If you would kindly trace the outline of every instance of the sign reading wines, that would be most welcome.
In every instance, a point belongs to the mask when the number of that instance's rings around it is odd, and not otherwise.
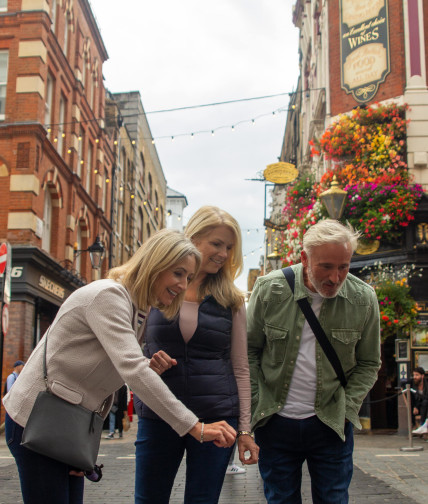
[[[357,102],[362,103],[370,101],[376,94],[379,86],[390,72],[390,60],[388,6],[388,0],[340,0],[340,26],[341,48],[341,86],[347,93],[351,93]]]

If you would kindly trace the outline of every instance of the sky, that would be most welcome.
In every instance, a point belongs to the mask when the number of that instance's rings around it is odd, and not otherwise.
[[[186,196],[188,204],[183,217],[184,224],[199,207],[206,204],[216,205],[230,213],[240,223],[243,239],[244,271],[235,283],[245,291],[248,269],[258,268],[264,245],[264,215],[269,216],[269,192],[263,182],[247,180],[260,178],[267,165],[278,161],[285,129],[289,94],[296,88],[298,76],[298,31],[292,22],[292,6],[296,0],[217,0],[209,2],[202,0],[122,0],[119,4],[110,0],[90,0],[109,58],[103,66],[105,85],[111,92],[139,91],[168,186]],[[172,112],[150,113],[160,110],[232,101],[237,102]],[[275,97],[253,100],[247,98],[281,95]],[[268,197],[265,205],[265,192]]]

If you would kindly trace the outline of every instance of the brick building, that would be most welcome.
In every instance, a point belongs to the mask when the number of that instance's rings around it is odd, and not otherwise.
[[[108,182],[114,166],[114,129],[105,129],[105,90],[103,85],[102,66],[108,56],[88,0],[2,0],[0,7],[0,242],[7,241],[12,245],[12,300],[9,308],[10,318],[8,333],[4,340],[3,380],[17,358],[25,360],[55,315],[60,305],[73,290],[105,273],[108,269],[111,231],[110,216],[111,209]],[[75,254],[75,249],[85,251],[98,237],[108,253],[99,271],[92,270],[88,252]]]
[[[137,90],[131,92],[115,93],[111,96],[118,108],[121,119],[122,127],[127,131],[120,134],[120,141],[122,145],[120,149],[121,155],[117,171],[115,175],[119,190],[119,194],[113,200],[113,207],[119,214],[124,215],[120,205],[130,193],[134,196],[133,205],[128,214],[128,230],[126,220],[124,223],[126,234],[122,244],[118,243],[116,255],[121,253],[121,247],[128,245],[126,252],[134,251],[156,231],[165,227],[166,221],[166,200],[167,190],[166,179],[158,156],[157,151],[145,113],[140,94]],[[131,143],[127,151],[125,138],[128,134]]]
[[[311,172],[317,181],[332,164],[322,156],[311,157],[310,140],[320,138],[324,131],[342,114],[348,114],[353,108],[393,102],[408,105],[407,116],[408,122],[406,134],[407,163],[414,182],[422,185],[424,192],[414,219],[402,234],[401,242],[391,246],[383,243],[373,252],[357,251],[352,260],[351,271],[358,275],[363,267],[372,265],[377,261],[395,265],[415,264],[423,269],[423,277],[412,279],[412,295],[428,312],[428,294],[426,289],[428,256],[425,232],[428,228],[428,90],[427,84],[428,50],[428,4],[422,0],[297,0],[293,10],[293,21],[299,32],[300,75],[295,92],[290,97],[290,104],[280,160],[295,164],[301,176]],[[394,341],[385,341],[383,345],[383,365],[370,399],[382,399],[367,409],[364,414],[370,417],[372,428],[395,427],[397,410],[392,401],[381,402],[388,395],[394,396],[398,372],[394,356],[395,350]],[[410,354],[410,368],[428,360],[428,342],[424,348],[415,347],[412,340]],[[274,208],[280,209],[285,202],[280,187],[274,189]],[[420,322],[426,324],[428,314],[422,314]],[[270,220],[278,219],[281,212],[277,210]]]

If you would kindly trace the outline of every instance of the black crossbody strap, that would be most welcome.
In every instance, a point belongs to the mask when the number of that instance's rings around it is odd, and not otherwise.
[[[320,345],[335,371],[341,384],[345,388],[347,384],[347,381],[339,359],[333,347],[327,337],[318,319],[312,309],[310,304],[306,298],[304,298],[297,301],[297,302]],[[290,287],[293,294],[294,294],[295,275],[291,267],[281,269]]]

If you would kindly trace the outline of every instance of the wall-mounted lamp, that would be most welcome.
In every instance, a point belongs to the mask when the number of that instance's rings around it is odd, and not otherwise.
[[[276,243],[275,242],[274,251],[268,255],[267,254],[267,258],[269,262],[272,269],[272,270],[276,270],[280,268],[281,266],[282,261],[280,253],[278,252],[278,248]]]
[[[322,202],[325,206],[328,212],[329,216],[333,219],[339,220],[342,216],[345,207],[347,192],[339,188],[338,181],[337,183],[336,175],[334,175],[332,180],[331,187],[327,190],[320,194],[320,198]]]
[[[77,243],[75,244],[74,249],[74,259],[84,252],[89,252],[92,269],[98,269],[100,268],[105,255],[105,249],[100,241],[100,237],[97,236],[94,243],[86,249],[82,250],[77,250]]]

